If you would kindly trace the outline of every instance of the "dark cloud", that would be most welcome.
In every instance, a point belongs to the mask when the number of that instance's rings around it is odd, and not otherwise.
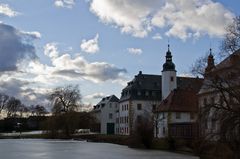
[[[4,81],[0,81],[0,93],[2,93],[6,94],[10,96],[13,96],[21,100],[24,104],[29,105],[42,104],[46,104],[47,96],[47,94],[37,92],[33,89],[28,87],[30,86],[28,85],[33,84],[27,81],[19,80],[20,79],[11,78],[11,79]],[[27,86],[28,88],[26,88]]]
[[[105,97],[105,95],[101,93],[98,93],[94,94],[90,97],[93,99],[100,99]]]
[[[19,97],[19,93],[20,95],[22,91],[22,87],[28,85],[29,83],[30,82],[23,81],[13,78],[5,81],[1,81],[0,84],[0,92],[13,96],[17,97],[18,95]]]
[[[60,70],[54,72],[52,73],[56,75],[65,76],[71,78],[83,78],[88,79],[94,81],[99,81],[103,82],[109,80],[115,80],[120,79],[122,78],[120,74],[124,74],[128,72],[127,71],[126,69],[121,69],[108,64],[91,64],[91,70],[93,71],[90,71],[86,69],[84,71],[86,72],[80,72],[77,70],[72,69]]]
[[[17,64],[23,60],[26,59],[33,59],[37,58],[36,54],[35,53],[35,48],[32,43],[32,39],[33,40],[37,38],[33,36],[28,33],[25,33],[18,30],[12,26],[6,24],[0,23],[0,72],[9,71],[16,71],[17,69]]]
[[[85,74],[84,73],[80,73],[76,72],[76,70],[71,69],[68,69],[64,70],[58,70],[52,73],[56,75],[67,76],[73,78],[83,77]]]

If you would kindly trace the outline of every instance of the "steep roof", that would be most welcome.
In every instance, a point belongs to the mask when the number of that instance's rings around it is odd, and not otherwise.
[[[192,89],[175,89],[170,93],[166,99],[162,101],[160,105],[158,107],[157,112],[196,112],[198,111],[198,107],[197,102],[198,104],[197,92]]]
[[[230,55],[225,59],[218,64],[216,65],[215,69],[211,70],[213,71],[216,71],[222,69],[226,69],[230,67],[231,68],[237,65],[240,65],[240,49],[239,49]]]
[[[198,94],[201,95],[207,93],[209,93],[215,90],[212,85],[212,81],[217,77],[222,79],[222,81],[227,81],[235,86],[238,85],[239,85],[240,77],[240,49],[239,49],[226,58],[218,64],[205,75],[204,81],[202,86]]]
[[[109,102],[119,102],[118,96],[117,98],[115,95],[111,95],[113,96],[110,96]]]
[[[112,96],[108,96],[101,99],[101,100],[97,105],[93,106],[94,109],[92,110],[96,111],[99,110],[105,106],[105,104],[109,103],[110,102],[119,102],[119,99],[114,95],[110,95]]]
[[[162,99],[162,76],[160,75],[154,75],[144,74],[140,71],[138,75],[136,75],[132,81],[128,82],[128,85],[122,90],[122,94],[120,100],[121,101],[130,100],[128,99],[137,100],[156,100],[161,101]],[[204,80],[200,78],[182,77],[177,77],[177,87],[183,89],[190,88],[198,92],[201,87],[203,81]]]

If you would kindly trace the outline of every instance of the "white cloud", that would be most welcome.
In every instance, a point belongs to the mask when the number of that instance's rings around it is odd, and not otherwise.
[[[145,37],[151,29],[150,22],[148,18],[147,17],[151,12],[153,9],[157,7],[158,0],[147,0],[149,1],[143,0],[114,0],[116,1],[108,0],[92,0],[91,3],[90,10],[99,17],[101,21],[107,24],[112,24],[121,28],[121,32],[131,34],[136,37]]]
[[[55,0],[54,4],[56,7],[67,8],[71,9],[75,4],[75,0]]]
[[[158,33],[156,33],[152,38],[152,39],[157,40],[161,40],[162,38],[162,36]]]
[[[129,48],[127,49],[130,54],[138,55],[142,54],[142,50],[138,48]]]
[[[39,81],[49,82],[49,80],[63,80],[63,78],[70,81],[75,80],[81,80],[79,79],[91,81],[97,83],[101,82],[110,81],[114,82],[119,80],[124,80],[125,78],[126,69],[122,68],[118,68],[112,64],[104,62],[90,62],[80,55],[72,56],[67,53],[59,53],[58,48],[56,43],[47,43],[44,48],[44,53],[49,57],[51,61],[51,65],[46,65],[35,61],[30,64],[27,68],[27,72],[38,75],[34,80]]]
[[[188,38],[193,38],[202,36],[207,34],[211,36],[223,36],[225,33],[225,26],[231,22],[234,16],[232,12],[226,9],[221,3],[210,0],[141,0],[114,0],[116,1],[108,0],[90,0],[90,8],[91,12],[95,14],[103,23],[112,25],[116,26],[120,28],[121,32],[130,34],[136,37],[145,37],[151,32],[153,28],[164,29],[166,35],[176,37],[185,40]]]
[[[51,59],[54,58],[58,57],[58,53],[59,55],[57,47],[57,43],[53,43],[55,42],[51,43],[47,43],[44,47],[44,54],[50,57]]]
[[[11,8],[10,8],[8,4],[0,4],[0,16],[1,14],[9,17],[15,17],[15,16],[19,15],[19,13],[15,11]]]
[[[21,33],[29,36],[35,39],[40,39],[41,37],[41,33],[36,31],[29,32],[23,31],[21,31]]]
[[[82,51],[87,52],[85,53],[93,54],[99,51],[98,40],[99,36],[97,33],[96,35],[93,39],[87,40],[86,39],[82,40],[81,44],[80,46]]]

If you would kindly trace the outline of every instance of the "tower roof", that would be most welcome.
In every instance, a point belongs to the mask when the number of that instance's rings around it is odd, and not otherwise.
[[[161,71],[177,71],[175,69],[175,65],[172,61],[172,57],[170,49],[170,45],[168,43],[168,52],[167,50],[166,54],[165,58],[166,56],[166,61],[163,65],[163,70]]]
[[[207,72],[211,71],[211,68],[212,70],[215,66],[214,62],[214,58],[212,54],[212,50],[210,47],[210,52],[208,58],[207,67],[205,69],[205,73],[209,73]]]

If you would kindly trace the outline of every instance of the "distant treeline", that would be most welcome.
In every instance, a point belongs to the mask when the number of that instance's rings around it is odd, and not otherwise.
[[[31,116],[27,118],[7,118],[0,120],[0,132],[5,132],[22,131],[26,131],[41,130],[43,127],[43,123],[50,117],[42,116]]]

